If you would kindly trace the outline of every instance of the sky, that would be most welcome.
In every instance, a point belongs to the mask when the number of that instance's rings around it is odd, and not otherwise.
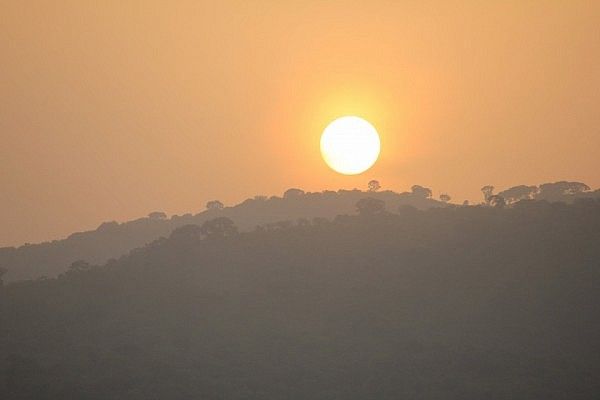
[[[135,219],[157,209],[170,215],[202,211],[207,200],[218,199],[230,206],[255,195],[279,195],[290,186],[312,191],[365,188],[370,179],[379,179],[383,189],[406,192],[414,183],[432,188],[435,196],[448,192],[454,201],[479,200],[481,186],[491,184],[498,188],[563,180],[583,181],[596,189],[600,184],[600,2],[594,1],[258,1],[188,1],[27,2],[7,0],[0,5],[0,246],[57,239],[76,231],[95,229],[102,221]],[[381,158],[368,172],[354,176],[341,175],[328,168],[320,156],[319,136],[330,121],[342,115],[359,115],[375,125],[381,137]]]

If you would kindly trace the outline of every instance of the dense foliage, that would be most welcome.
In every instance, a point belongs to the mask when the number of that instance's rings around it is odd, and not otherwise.
[[[58,278],[9,284],[0,289],[0,390],[3,399],[428,399],[595,399],[600,391],[600,278],[600,201],[582,200],[571,204],[522,201],[509,208],[481,206],[434,208],[422,212],[408,206],[386,213],[377,199],[363,200],[360,215],[266,226],[241,234],[225,219],[201,227],[187,226],[102,267],[79,262]]]

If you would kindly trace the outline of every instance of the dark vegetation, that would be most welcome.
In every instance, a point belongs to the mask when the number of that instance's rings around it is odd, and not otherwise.
[[[486,188],[485,205],[436,207],[423,210],[404,205],[390,206],[389,200],[374,190],[352,199],[359,214],[322,218],[286,215],[287,222],[262,225],[249,231],[238,231],[232,217],[214,215],[201,224],[183,224],[166,238],[161,238],[101,267],[78,261],[57,278],[13,283],[0,287],[0,391],[2,399],[481,399],[597,399],[600,388],[600,199],[580,198],[567,204],[531,200],[531,193],[515,202]],[[295,192],[289,198],[248,202],[245,207],[272,207],[274,220],[282,203],[297,201],[306,206],[305,194]],[[347,199],[342,195],[333,194],[341,203]]]
[[[440,195],[440,201],[433,200],[431,189],[417,185],[413,185],[410,192],[398,193],[390,191],[380,191],[381,184],[373,179],[367,186],[367,192],[356,190],[327,191],[314,193],[306,193],[299,189],[290,189],[281,197],[257,196],[232,207],[226,207],[219,200],[209,201],[206,205],[206,210],[197,214],[175,215],[170,218],[163,212],[152,212],[147,217],[123,223],[105,222],[93,231],[74,233],[66,239],[37,244],[29,244],[16,248],[0,248],[0,270],[6,270],[4,277],[6,282],[56,276],[65,271],[67,266],[76,261],[83,260],[92,264],[102,264],[111,259],[119,257],[162,236],[168,236],[176,228],[190,224],[200,225],[207,220],[220,216],[232,219],[240,230],[247,231],[258,225],[285,223],[299,219],[326,218],[331,219],[337,215],[354,213],[355,203],[363,197],[370,196],[384,201],[389,209],[394,210],[403,205],[424,209],[435,207],[444,207],[450,204],[451,196],[445,193]],[[482,187],[485,203],[489,205],[509,205],[523,199],[546,200],[552,202],[560,201],[569,203],[579,198],[600,197],[600,190],[592,191],[583,183],[562,181],[535,186],[517,186],[493,195],[494,186]]]
[[[367,195],[365,191],[353,190],[328,191],[315,193],[306,193],[299,189],[290,189],[281,197],[274,196],[269,198],[262,196],[249,199],[233,207],[225,207],[219,200],[209,201],[206,205],[206,210],[195,215],[189,214],[168,218],[163,212],[153,212],[147,217],[124,223],[110,222],[103,223],[94,231],[75,233],[65,239],[37,244],[30,244],[16,248],[0,248],[0,267],[8,269],[4,280],[13,281],[46,277],[54,277],[63,272],[73,261],[84,260],[92,264],[102,264],[113,258],[117,258],[136,248],[151,242],[162,236],[169,236],[174,229],[189,224],[201,225],[205,221],[220,216],[227,217],[233,220],[240,230],[247,231],[253,229],[258,225],[275,224],[284,221],[295,221],[299,218],[311,219],[315,217],[332,218],[339,214],[354,213],[354,206],[357,201]],[[401,205],[409,205],[422,209],[440,205],[440,203],[424,193],[396,193],[389,191],[376,192],[372,190],[369,195],[385,201],[389,207],[396,208]]]

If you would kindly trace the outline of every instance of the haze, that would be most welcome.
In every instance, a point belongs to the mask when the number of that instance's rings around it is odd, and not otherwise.
[[[378,179],[386,189],[407,190],[414,183],[426,184],[437,193],[449,192],[455,200],[480,198],[479,187],[489,183],[501,188],[518,183],[534,184],[565,179],[600,187],[600,112],[600,5],[596,2],[442,2],[230,2],[133,2],[90,5],[76,2],[26,4],[14,1],[0,5],[0,188],[0,247],[57,238],[78,230],[94,228],[102,221],[131,219],[155,210],[178,214],[202,209],[206,201],[217,198],[229,205],[257,194],[278,194],[290,186],[311,190],[364,187],[370,179]],[[319,155],[319,137],[326,124],[340,115],[359,115],[374,123],[382,138],[380,161],[362,176],[341,176],[328,168]]]

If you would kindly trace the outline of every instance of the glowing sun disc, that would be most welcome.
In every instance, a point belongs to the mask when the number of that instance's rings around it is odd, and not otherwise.
[[[367,121],[359,117],[353,116],[344,116],[333,121],[326,127],[321,136],[320,147],[323,158],[329,167],[342,174],[349,175],[354,175],[359,174],[369,169],[377,161],[380,151],[380,141],[379,136],[375,128]]]

